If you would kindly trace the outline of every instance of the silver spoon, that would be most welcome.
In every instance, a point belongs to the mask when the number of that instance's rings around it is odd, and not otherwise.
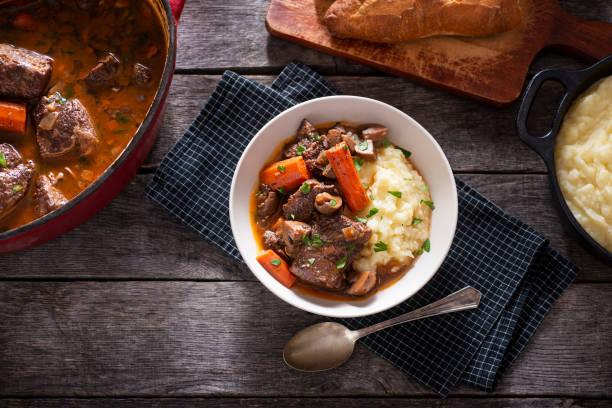
[[[468,286],[440,300],[415,310],[396,317],[359,330],[352,331],[343,325],[335,322],[323,322],[308,327],[300,331],[289,341],[284,350],[283,355],[286,364],[295,369],[303,371],[321,371],[334,368],[345,362],[352,354],[356,340],[372,333],[391,326],[428,317],[477,308],[481,298],[481,293],[473,287]]]

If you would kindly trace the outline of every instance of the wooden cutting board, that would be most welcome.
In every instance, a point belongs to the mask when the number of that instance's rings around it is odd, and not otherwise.
[[[334,0],[271,0],[266,19],[266,27],[271,34],[337,56],[344,57],[387,72],[408,78],[495,105],[506,105],[517,99],[521,92],[528,68],[536,54],[545,48],[553,47],[591,62],[612,54],[612,23],[585,20],[573,16],[564,11],[556,0],[520,0],[523,17],[521,24],[513,30],[494,36],[474,38],[451,36],[439,36],[392,45],[371,43],[359,40],[345,40],[332,38],[320,19]]]

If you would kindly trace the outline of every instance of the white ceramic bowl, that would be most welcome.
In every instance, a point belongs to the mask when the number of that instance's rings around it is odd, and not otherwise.
[[[369,315],[386,310],[411,297],[432,278],[447,255],[455,233],[458,211],[457,191],[452,171],[443,151],[433,137],[412,118],[394,107],[372,99],[353,96],[332,96],[312,100],[295,106],[278,115],[262,128],[253,138],[242,155],[234,174],[230,194],[229,210],[233,236],[244,260],[255,276],[273,293],[288,303],[303,310],[323,316],[348,318]],[[327,300],[303,294],[296,290],[286,288],[267,272],[256,260],[258,251],[251,225],[249,210],[250,196],[255,189],[260,171],[271,152],[284,140],[293,136],[304,117],[314,124],[344,120],[355,123],[379,123],[389,128],[389,141],[412,152],[411,159],[428,183],[435,206],[433,213],[430,233],[431,251],[420,256],[408,272],[393,285],[361,301],[344,302]]]

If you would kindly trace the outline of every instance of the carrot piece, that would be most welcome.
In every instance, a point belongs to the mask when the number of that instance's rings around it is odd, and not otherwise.
[[[26,130],[27,116],[26,104],[22,104],[7,102],[0,102],[0,130],[23,134]]]
[[[355,212],[361,210],[369,203],[369,199],[360,180],[348,147],[345,141],[326,151],[326,155],[336,176],[343,194],[346,202],[350,209]]]
[[[281,227],[283,222],[286,220],[282,216],[278,218],[272,226],[271,229],[272,231],[276,231]]]
[[[272,250],[266,250],[256,257],[257,261],[275,278],[286,287],[290,288],[296,281],[297,277],[290,272],[288,263],[285,261]]]
[[[301,156],[296,156],[285,160],[274,163],[262,171],[261,176],[261,182],[270,185],[273,189],[278,190],[282,188],[289,190],[298,186],[311,177],[304,160]]]

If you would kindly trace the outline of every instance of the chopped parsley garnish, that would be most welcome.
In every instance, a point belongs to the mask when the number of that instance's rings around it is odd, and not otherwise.
[[[311,263],[311,265],[315,262],[315,258],[309,258],[308,261],[310,265]]]
[[[366,190],[370,187],[366,184],[362,184],[363,188]]]
[[[312,238],[310,241],[310,246],[315,247],[319,247],[323,245],[324,244],[319,234],[312,234]]]
[[[348,259],[348,254],[341,259],[340,260],[336,265],[337,269],[341,269],[345,267]]]
[[[421,185],[420,188],[424,191],[428,191],[428,187],[425,185]]]
[[[0,152],[0,164],[1,166],[6,168],[7,167],[7,163],[6,158],[3,152]]]
[[[391,144],[391,143],[388,139],[384,139],[381,143],[382,147],[386,147],[385,148],[390,146]]]
[[[346,151],[348,150],[348,146],[346,144],[343,146],[343,150]]]
[[[358,170],[359,171],[362,167],[364,162],[363,159],[362,159],[358,157],[354,157],[353,160],[356,170]]]
[[[380,241],[374,245],[374,252],[380,252],[385,251],[387,250],[387,246],[384,242]]]
[[[65,105],[67,103],[67,99],[63,97],[61,93],[59,92],[55,92],[52,98],[52,99],[56,99],[61,105]]]
[[[277,190],[280,194],[284,195],[286,194],[286,190],[284,186],[282,187]]]
[[[271,264],[275,266],[280,266],[281,264],[281,263],[280,259],[274,259],[270,261]]]
[[[434,210],[435,208],[433,201],[429,200],[421,200],[420,202],[426,205],[432,209],[430,210]]]
[[[314,139],[314,138],[316,134],[317,133],[312,132],[314,133],[310,133],[308,136],[309,139]]]
[[[360,151],[366,151],[368,148],[368,144],[367,140],[365,140],[361,142],[358,147]]]
[[[409,158],[411,156],[411,152],[398,146],[395,146],[395,148],[401,151],[405,157],[405,158]]]
[[[277,168],[281,173],[285,173],[286,169],[286,167],[281,165],[278,165]]]
[[[421,223],[422,221],[422,219],[416,218],[414,218],[412,224],[416,226],[417,225]]]
[[[337,205],[337,201],[334,199],[333,198],[330,202],[330,204],[333,208],[334,207]]]
[[[412,251],[413,256],[421,255],[423,253],[423,249],[420,249],[416,251]]]
[[[373,207],[373,209],[372,207],[366,216],[366,218],[369,218],[373,216],[374,215],[379,212],[378,208]]]
[[[295,219],[295,214],[291,213],[290,216],[294,221]]]
[[[300,187],[300,191],[305,194],[307,194],[311,191],[311,187],[307,182],[303,182],[302,186]]]
[[[262,194],[262,191],[260,190],[259,189],[256,193],[257,196]]]
[[[396,191],[388,191],[388,193],[398,198],[401,198],[402,196],[402,192]]]
[[[424,251],[429,252],[431,247],[430,240],[428,237],[423,244],[422,248]]]
[[[126,114],[122,113],[117,113],[115,116],[115,120],[120,123],[126,123],[130,122],[130,120],[128,116]]]
[[[298,145],[296,152],[296,155],[301,156],[302,154],[306,149],[303,145],[299,144]]]
[[[16,193],[22,190],[23,190],[23,186],[19,185],[14,185],[12,190],[14,194],[15,193]]]
[[[314,137],[315,140],[319,141],[321,140],[321,136],[319,134],[315,134]]]
[[[373,202],[374,198],[373,194],[371,194],[370,192],[369,196],[370,200],[372,200]]]
[[[367,219],[362,217],[356,217],[356,220],[365,224],[366,222],[367,224]]]

